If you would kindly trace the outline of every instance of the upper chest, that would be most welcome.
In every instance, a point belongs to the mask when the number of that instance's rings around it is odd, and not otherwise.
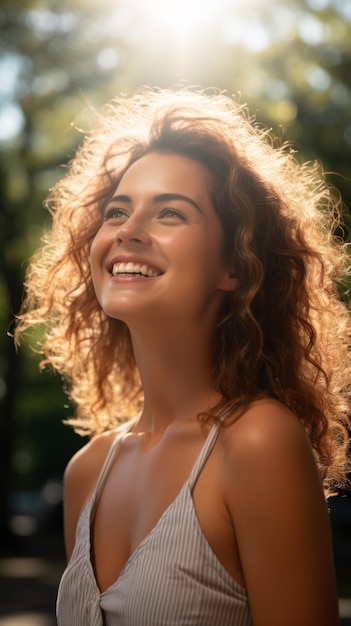
[[[127,534],[131,545],[140,541],[140,536],[145,534],[177,496],[184,484],[189,478],[206,440],[205,436],[200,432],[187,437],[181,436],[166,437],[155,445],[150,445],[146,438],[136,435],[125,438],[111,462],[108,472],[96,498],[96,503],[93,524],[96,529],[103,528],[105,535],[111,529],[115,533],[116,527]]]
[[[97,499],[91,530],[92,550],[92,558],[97,579],[100,589],[107,588],[119,575],[129,558],[148,535],[157,526],[163,515],[174,503],[190,476],[197,478],[193,471],[196,463],[204,453],[205,435],[201,433],[193,436],[173,438],[165,441],[160,445],[149,448],[139,437],[130,437],[125,439],[110,467]],[[220,449],[214,445],[203,460],[204,465],[199,472],[194,490],[196,510],[200,514],[201,522],[211,544],[216,543],[216,537],[224,538],[224,533],[218,532],[218,526],[223,525],[223,512],[220,479]]]

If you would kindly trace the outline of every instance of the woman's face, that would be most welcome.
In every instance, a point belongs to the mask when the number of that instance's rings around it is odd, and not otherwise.
[[[157,322],[158,319],[200,321],[205,316],[215,316],[222,301],[224,292],[233,288],[233,280],[229,276],[224,257],[223,233],[219,218],[212,205],[209,193],[211,175],[205,167],[190,159],[176,154],[152,152],[146,155],[132,165],[123,176],[112,198],[104,210],[103,221],[92,243],[90,257],[93,282],[98,301],[107,315],[128,323],[137,320]]]

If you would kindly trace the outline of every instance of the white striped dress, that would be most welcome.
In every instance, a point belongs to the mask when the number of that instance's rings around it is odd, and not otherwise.
[[[219,428],[214,424],[189,478],[174,501],[167,509],[151,532],[147,535],[130,557],[118,578],[106,591],[100,593],[95,579],[90,557],[90,529],[92,517],[110,465],[123,435],[119,435],[111,447],[94,493],[86,504],[78,522],[75,547],[60,584],[57,601],[57,617],[59,626],[248,626],[252,624],[247,595],[244,589],[232,579],[209,546],[198,521],[192,499],[192,489],[217,439]]]

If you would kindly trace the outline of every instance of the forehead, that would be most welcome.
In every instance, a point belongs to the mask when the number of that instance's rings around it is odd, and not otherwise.
[[[209,197],[212,176],[207,168],[194,160],[188,157],[179,154],[163,152],[151,152],[134,162],[127,170],[119,182],[117,189],[120,190],[130,186],[136,191],[139,189],[155,188],[170,191],[185,191]]]

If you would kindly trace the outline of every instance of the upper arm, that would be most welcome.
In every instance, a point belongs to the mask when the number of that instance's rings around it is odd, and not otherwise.
[[[64,477],[64,486],[63,499],[64,507],[63,511],[64,527],[64,536],[67,560],[69,560],[73,550],[75,542],[75,537],[77,522],[82,509],[87,498],[87,490],[84,478],[84,470],[86,451],[82,449],[72,457],[65,470]]]
[[[227,504],[235,530],[252,613],[254,626],[334,626],[338,625],[337,598],[328,514],[318,470],[309,441],[301,424],[286,408],[274,402],[267,402],[252,408],[231,430],[226,455]]]
[[[87,501],[94,489],[110,444],[110,440],[109,435],[102,435],[93,439],[76,453],[69,462],[64,473],[64,495],[63,499],[64,503],[64,533],[66,553],[67,559],[69,560],[75,544],[76,529],[79,517]]]

